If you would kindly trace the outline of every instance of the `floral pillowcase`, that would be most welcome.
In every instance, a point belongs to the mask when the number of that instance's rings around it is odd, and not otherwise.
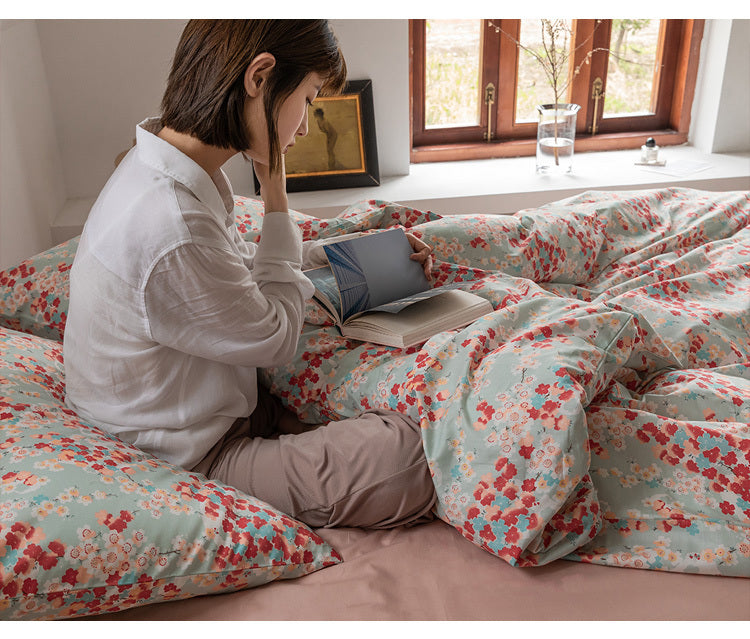
[[[55,340],[62,341],[67,314],[69,291],[69,273],[80,238],[74,238],[26,260],[18,265],[0,272],[0,326]]]
[[[156,602],[253,587],[273,580],[297,577],[341,561],[340,555],[308,527],[260,501],[223,484],[183,470],[151,456],[82,421],[64,405],[64,382],[61,343],[0,327],[0,569],[0,619],[48,619],[100,614]]]

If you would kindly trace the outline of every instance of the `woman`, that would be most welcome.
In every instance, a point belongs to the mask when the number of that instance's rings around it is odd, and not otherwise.
[[[68,405],[86,419],[155,456],[239,488],[313,526],[387,527],[429,519],[435,498],[417,424],[399,414],[377,411],[317,428],[306,427],[257,384],[256,367],[282,365],[294,355],[303,320],[305,303],[314,289],[300,268],[322,251],[312,243],[302,245],[300,232],[288,213],[283,154],[307,128],[307,106],[320,94],[336,94],[345,81],[345,63],[327,22],[321,20],[189,21],[179,42],[163,99],[161,117],[146,120],[136,128],[137,144],[120,163],[92,209],[83,232],[71,274],[70,308],[64,343]],[[260,245],[244,242],[234,224],[232,191],[221,166],[238,152],[253,160],[266,211]],[[430,249],[412,237],[416,258],[430,271]]]

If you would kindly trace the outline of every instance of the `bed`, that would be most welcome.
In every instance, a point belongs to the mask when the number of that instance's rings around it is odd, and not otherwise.
[[[65,407],[61,341],[64,331],[68,272],[78,239],[73,239],[0,274],[0,618],[203,619],[750,619],[750,266],[750,193],[668,189],[622,192],[590,192],[513,215],[440,215],[378,200],[359,202],[330,220],[293,213],[306,239],[402,226],[432,245],[435,258],[434,285],[453,282],[490,300],[495,310],[464,329],[442,333],[413,348],[401,350],[343,339],[315,302],[309,302],[297,354],[287,366],[262,371],[262,381],[303,420],[313,424],[381,407],[404,412],[419,422],[438,498],[434,523],[388,531],[313,530],[249,496],[151,457],[87,424]],[[236,198],[237,227],[247,240],[259,239],[263,206],[252,198]]]

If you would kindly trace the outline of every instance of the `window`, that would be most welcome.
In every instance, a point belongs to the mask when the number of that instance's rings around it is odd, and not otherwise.
[[[533,155],[536,141],[536,105],[554,102],[554,92],[533,54],[543,51],[542,20],[410,20],[412,127],[412,162]],[[581,105],[577,120],[576,151],[639,148],[646,137],[655,137],[660,146],[686,142],[703,27],[703,20],[612,20],[580,19],[555,22],[563,63],[558,65],[560,102],[571,102]]]

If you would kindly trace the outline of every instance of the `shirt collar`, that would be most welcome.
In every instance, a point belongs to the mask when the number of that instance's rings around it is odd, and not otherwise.
[[[158,117],[151,117],[141,122],[136,129],[137,152],[142,161],[187,187],[198,199],[212,210],[224,210],[229,217],[233,214],[234,198],[229,181],[223,170],[219,169],[215,175],[211,176],[193,160],[168,142],[157,136],[162,127]]]

